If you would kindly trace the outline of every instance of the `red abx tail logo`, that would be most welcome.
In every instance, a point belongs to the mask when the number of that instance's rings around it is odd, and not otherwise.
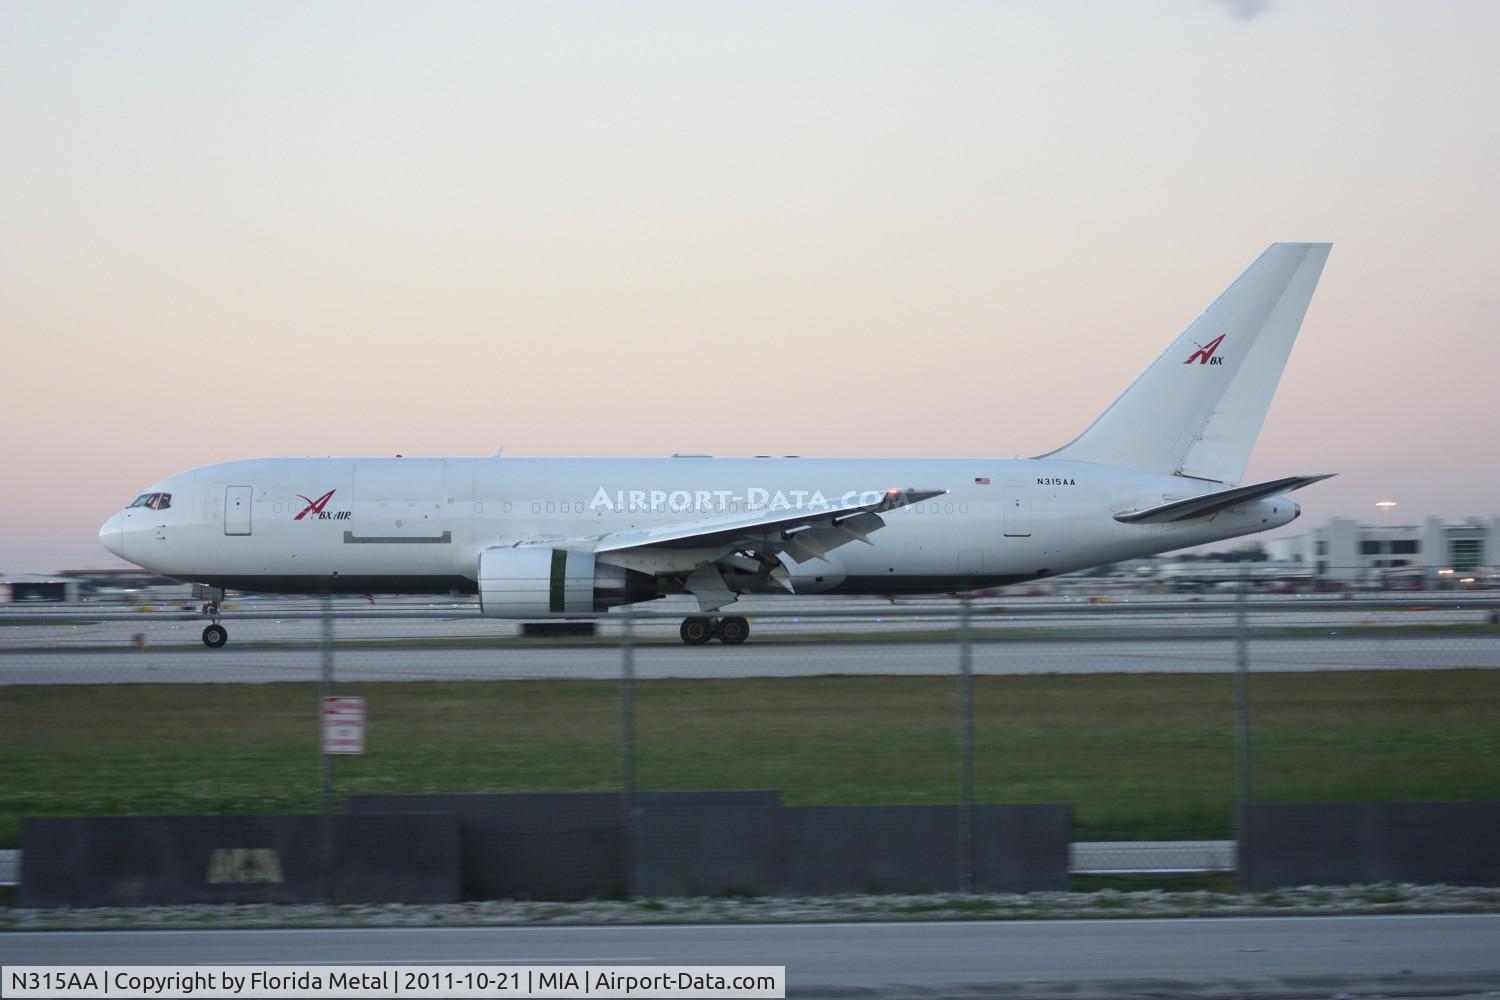
[[[1215,356],[1215,353],[1225,337],[1224,333],[1206,344],[1198,344],[1198,349],[1183,364],[1191,364],[1196,360],[1200,364],[1210,364],[1219,365],[1223,363],[1223,359]]]
[[[307,502],[307,506],[295,516],[293,520],[301,520],[311,513],[317,518],[322,515],[324,508],[337,490],[330,490],[318,499],[314,500],[302,495],[297,496]]]

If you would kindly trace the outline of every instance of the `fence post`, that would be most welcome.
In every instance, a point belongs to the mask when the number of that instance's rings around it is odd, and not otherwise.
[[[965,894],[975,892],[974,875],[974,800],[973,784],[974,720],[971,633],[971,598],[966,595],[961,598],[958,643],[960,679],[959,690],[960,713],[959,768],[960,799],[959,820],[959,891]]]
[[[1247,570],[1242,568],[1236,602],[1235,627],[1235,674],[1234,697],[1235,725],[1235,767],[1236,791],[1234,819],[1237,877],[1242,889],[1250,883],[1249,858],[1249,811],[1251,803],[1251,765],[1249,679],[1249,630],[1248,613],[1250,578]]]
[[[634,897],[636,879],[636,727],[634,697],[633,613],[627,605],[623,612],[620,649],[621,653],[621,693],[620,698],[622,745],[622,786],[623,878],[622,894],[627,900]]]
[[[333,755],[327,752],[324,737],[326,699],[333,695],[334,683],[334,636],[331,594],[326,591],[321,595],[321,645],[320,697],[318,707],[318,744],[321,755],[321,807],[319,837],[319,865],[322,900],[331,905],[334,900],[332,867],[333,863],[333,818],[335,787]]]

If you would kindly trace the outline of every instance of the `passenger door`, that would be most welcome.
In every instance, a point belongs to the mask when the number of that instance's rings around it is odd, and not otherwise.
[[[252,531],[252,516],[253,486],[228,486],[226,490],[225,504],[224,535],[250,535]]]
[[[1031,504],[1030,487],[1025,485],[1006,485],[1003,489],[1003,534],[1008,537],[1028,537],[1032,534],[1031,523]]]

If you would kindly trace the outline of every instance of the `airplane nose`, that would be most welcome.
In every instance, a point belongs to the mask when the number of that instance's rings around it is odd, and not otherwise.
[[[100,541],[106,549],[119,558],[126,559],[124,551],[123,512],[116,512],[104,523],[99,532]]]

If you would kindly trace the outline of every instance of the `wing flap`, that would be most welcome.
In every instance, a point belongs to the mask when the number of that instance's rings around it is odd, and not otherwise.
[[[1114,515],[1115,520],[1127,523],[1154,523],[1173,522],[1211,515],[1225,509],[1268,497],[1280,495],[1329,478],[1334,474],[1322,474],[1306,476],[1296,476],[1204,494],[1196,497],[1173,501],[1143,510],[1122,512]]]

